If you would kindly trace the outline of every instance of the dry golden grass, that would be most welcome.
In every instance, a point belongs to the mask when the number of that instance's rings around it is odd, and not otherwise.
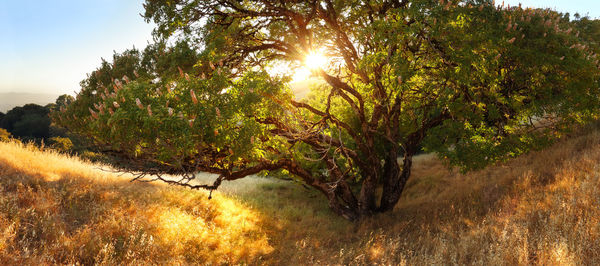
[[[41,152],[32,147],[0,142],[0,264],[40,263],[157,264],[415,264],[575,264],[600,265],[600,131],[590,129],[576,137],[566,139],[543,151],[535,152],[483,170],[466,174],[449,170],[432,155],[423,155],[416,158],[414,174],[401,201],[392,213],[380,215],[358,224],[350,223],[332,214],[319,194],[289,182],[263,178],[249,178],[225,184],[222,191],[209,201],[205,192],[154,184],[128,182],[129,176],[121,177],[97,170],[97,166],[50,152]],[[211,176],[202,176],[203,181],[210,181]]]
[[[260,226],[261,218],[257,212],[238,202],[218,194],[209,202],[206,192],[181,189],[157,184],[129,183],[130,176],[119,176],[99,170],[98,166],[52,152],[42,152],[33,147],[14,143],[0,142],[0,264],[69,264],[73,263],[92,264],[188,264],[207,263],[212,264],[241,263],[258,260],[261,256],[271,253],[273,249],[268,242],[268,235]]]

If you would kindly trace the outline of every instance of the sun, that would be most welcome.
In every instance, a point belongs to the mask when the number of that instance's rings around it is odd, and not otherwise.
[[[317,70],[323,68],[327,63],[327,58],[319,51],[314,51],[310,53],[305,57],[304,64],[308,69],[313,70]]]
[[[293,82],[302,81],[310,78],[312,73],[317,70],[324,68],[328,63],[328,58],[323,55],[322,51],[317,50],[311,52],[307,54],[303,61],[303,65],[295,70],[295,72],[292,78]]]

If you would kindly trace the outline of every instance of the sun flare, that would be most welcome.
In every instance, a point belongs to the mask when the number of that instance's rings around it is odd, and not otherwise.
[[[305,59],[304,62],[305,67],[306,67],[311,70],[316,70],[324,67],[327,63],[327,58],[319,51],[315,51],[308,54]]]
[[[312,72],[324,68],[328,63],[328,58],[320,51],[313,51],[307,55],[303,61],[303,65],[295,70],[293,77],[292,76],[293,81],[302,81],[310,78]]]

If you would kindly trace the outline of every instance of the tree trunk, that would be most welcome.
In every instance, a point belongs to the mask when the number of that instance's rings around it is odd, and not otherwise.
[[[405,153],[402,169],[399,164],[396,151],[390,151],[387,156],[383,169],[377,169],[378,165],[371,167],[370,172],[363,172],[367,176],[362,183],[358,201],[354,196],[350,187],[345,180],[339,183],[335,189],[326,194],[329,201],[329,205],[334,212],[348,220],[355,221],[374,215],[373,214],[391,211],[400,199],[406,183],[410,177],[412,164],[412,155]],[[383,185],[383,191],[380,199],[376,192],[378,184]],[[378,173],[381,173],[381,183],[378,182]],[[378,200],[380,204],[377,206]]]
[[[371,169],[371,173],[365,173],[367,177],[365,179],[362,184],[359,197],[359,212],[361,216],[371,216],[376,210],[376,198],[377,178],[377,174],[375,169]]]
[[[394,154],[390,154],[386,161],[385,174],[384,178],[386,182],[383,185],[383,192],[380,205],[378,209],[379,212],[384,212],[391,211],[397,203],[401,196],[406,183],[411,175],[412,159],[412,155],[408,154],[405,154],[403,161],[402,171],[399,171],[399,167],[396,156]]]
[[[338,185],[338,190],[340,194],[340,196],[339,196],[348,207],[355,210],[358,210],[358,202],[351,189],[351,188],[345,180]]]

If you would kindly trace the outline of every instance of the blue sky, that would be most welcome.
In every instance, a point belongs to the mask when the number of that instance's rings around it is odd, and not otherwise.
[[[79,90],[79,82],[100,64],[102,58],[110,59],[114,50],[121,51],[135,46],[142,49],[151,39],[152,25],[147,24],[139,14],[143,12],[142,0],[0,0],[0,92],[22,92],[60,94],[66,93],[73,94],[73,90]]]
[[[71,94],[79,89],[79,83],[87,74],[99,66],[101,58],[110,59],[114,51],[121,51],[134,46],[142,49],[152,38],[151,33],[153,25],[146,24],[139,14],[143,12],[142,0],[0,0],[0,92],[19,92],[61,94],[66,93]],[[549,7],[564,12],[579,12],[584,15],[589,13],[591,17],[600,17],[600,0],[505,0],[505,4],[517,5],[521,1],[525,7]],[[503,1],[496,0],[497,5]]]

